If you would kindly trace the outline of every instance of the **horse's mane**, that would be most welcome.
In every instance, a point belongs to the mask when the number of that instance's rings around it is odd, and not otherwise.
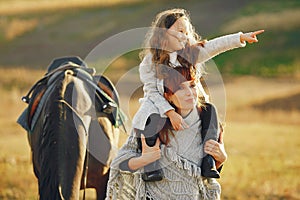
[[[58,167],[57,163],[59,162],[57,156],[59,152],[58,145],[58,138],[57,127],[65,126],[62,123],[62,106],[58,102],[59,99],[63,97],[63,94],[60,94],[63,86],[61,82],[62,78],[56,81],[56,89],[52,91],[45,105],[44,111],[41,115],[46,117],[39,119],[43,121],[43,129],[41,133],[39,147],[39,152],[43,152],[40,156],[41,162],[40,171],[41,169],[41,174],[39,178],[39,186],[40,194],[44,195],[50,199],[60,199],[61,197],[59,196],[60,192],[57,187],[59,183],[58,176]],[[58,108],[57,112],[52,112],[56,110]],[[56,193],[52,191],[57,190]]]
[[[55,87],[51,91],[46,103],[42,114],[43,126],[41,134],[39,150],[41,154],[41,174],[39,180],[39,186],[40,193],[46,196],[50,199],[61,199],[60,195],[61,195],[68,199],[68,195],[71,195],[71,188],[74,187],[80,189],[80,182],[79,180],[76,186],[72,185],[73,179],[67,177],[70,176],[75,179],[80,180],[82,175],[82,171],[77,172],[78,169],[76,169],[78,165],[83,165],[84,160],[85,148],[82,151],[81,146],[86,146],[84,145],[81,137],[83,133],[86,137],[86,133],[84,128],[79,130],[74,117],[74,111],[72,105],[73,96],[71,95],[76,92],[79,103],[84,102],[84,99],[91,98],[86,90],[81,90],[74,85],[85,87],[84,86],[84,82],[73,76],[65,73],[62,73],[55,83]],[[63,187],[63,185],[68,185],[68,187]],[[75,117],[80,117],[80,114]]]

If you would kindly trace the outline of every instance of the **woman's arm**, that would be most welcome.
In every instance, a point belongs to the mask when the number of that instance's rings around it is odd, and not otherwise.
[[[218,169],[227,159],[227,154],[225,150],[224,145],[223,143],[218,143],[217,141],[213,140],[208,140],[205,144],[205,145],[204,149],[205,153],[212,155],[216,161],[216,168]]]
[[[219,137],[219,142],[216,141],[211,139],[206,142],[204,146],[204,152],[213,156],[216,161],[216,168],[219,169],[227,159],[227,154],[225,150],[223,139],[224,131],[222,126],[221,125],[221,129]]]

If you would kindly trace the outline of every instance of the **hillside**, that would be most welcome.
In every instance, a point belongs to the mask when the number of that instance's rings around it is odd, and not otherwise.
[[[233,51],[214,59],[222,72],[230,74],[254,74],[266,76],[275,76],[283,74],[299,74],[299,60],[297,56],[299,52],[299,27],[300,5],[299,1],[293,0],[282,2],[278,0],[274,1],[248,1],[244,0],[238,1],[230,0],[225,2],[218,0],[207,1],[203,0],[173,1],[136,1],[132,0],[114,1],[109,4],[96,1],[84,1],[76,0],[63,3],[54,1],[45,5],[45,1],[34,9],[29,4],[19,3],[25,1],[17,0],[13,4],[9,1],[0,1],[1,16],[0,23],[0,67],[24,66],[32,68],[45,68],[54,57],[69,55],[77,55],[84,58],[96,45],[108,38],[123,31],[149,26],[156,13],[162,10],[175,7],[183,7],[190,11],[192,20],[199,34],[208,39],[223,34],[239,31],[249,31],[257,29],[265,29],[266,31],[260,38],[260,43],[239,51]],[[138,63],[137,52],[133,52],[126,56],[122,66],[125,70]],[[32,0],[31,4],[40,1]]]

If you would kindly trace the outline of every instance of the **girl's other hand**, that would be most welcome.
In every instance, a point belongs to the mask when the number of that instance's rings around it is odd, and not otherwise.
[[[188,128],[188,126],[184,121],[181,115],[174,111],[175,110],[171,110],[166,113],[166,114],[170,120],[171,123],[173,128],[177,131],[178,130],[182,130],[186,128]]]

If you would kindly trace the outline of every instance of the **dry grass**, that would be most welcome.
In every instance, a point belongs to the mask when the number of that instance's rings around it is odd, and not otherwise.
[[[285,102],[289,102],[289,98],[295,94],[300,94],[299,79],[289,79],[285,78],[269,79],[265,79],[248,76],[245,76],[237,78],[229,78],[225,79],[227,102],[227,121],[232,121],[241,122],[245,121],[252,122],[256,122],[258,121],[270,123],[282,123],[283,118],[285,124],[300,124],[300,114],[299,110],[295,108],[289,109],[290,105],[286,104],[286,109],[284,110],[282,109],[282,105],[273,105],[273,107],[266,109],[262,109],[254,108],[258,105],[262,105],[275,99],[280,98],[282,99],[282,104],[285,104]],[[296,99],[293,99],[294,103],[299,105]]]
[[[32,30],[37,26],[38,22],[38,20],[36,19],[14,19],[10,21],[2,19],[0,23],[1,29],[3,29],[5,31],[4,35],[6,40],[8,40],[9,41],[14,39],[19,36],[23,35],[23,34]]]
[[[116,5],[122,3],[130,3],[139,1],[137,0],[66,0],[62,1],[58,0],[28,0],[30,1],[24,0],[12,0],[10,1],[0,1],[0,13],[7,15],[11,15],[29,13],[48,11],[53,11],[62,10],[70,8],[92,8],[98,6],[104,6],[102,7]]]
[[[46,73],[46,71],[44,70],[29,70],[24,67],[5,66],[7,67],[3,68],[0,67],[0,71],[1,77],[0,82],[1,88],[0,93],[1,95],[1,90],[8,90],[13,93],[12,91],[21,90],[22,92],[26,92],[23,90],[29,90],[32,85]],[[12,97],[13,98],[16,96]]]
[[[25,132],[16,122],[16,120],[20,113],[25,108],[25,104],[20,99],[25,93],[34,82],[36,80],[42,75],[41,71],[27,70],[23,68],[12,68],[10,69],[0,69],[1,78],[0,83],[1,83],[0,92],[0,137],[1,137],[0,144],[0,172],[1,176],[0,183],[0,199],[36,199],[37,195],[37,183],[32,168],[30,157],[30,149],[27,140],[27,136]]]
[[[1,176],[0,183],[0,199],[35,199],[37,192],[37,183],[34,176],[32,167],[30,159],[30,153],[29,146],[27,142],[26,133],[18,127],[14,127],[14,132],[6,131],[5,126],[1,125],[1,129],[0,152],[0,172]]]
[[[0,1],[0,13],[3,15],[0,19],[0,40],[2,36],[4,40],[9,42],[23,35],[36,29],[45,26],[54,21],[60,20],[62,19],[52,19],[56,16],[50,13],[54,12],[70,10],[75,9],[82,9],[98,7],[105,7],[136,2],[137,0],[95,0],[67,0],[63,1],[55,0],[28,0],[30,1],[22,0],[12,0],[10,1]],[[102,26],[99,30],[91,31],[87,33],[86,37],[93,37],[95,34],[98,35],[106,31]],[[106,25],[110,28],[111,23]]]
[[[300,152],[300,143],[299,126],[300,110],[289,112],[277,110],[269,111],[258,111],[252,108],[252,104],[278,97],[286,97],[299,91],[297,80],[277,79],[263,79],[251,77],[225,79],[227,95],[227,117],[225,141],[229,158],[225,166],[220,180],[223,190],[222,199],[295,199],[300,198],[300,181],[297,177],[300,167],[298,156]],[[10,69],[0,70],[0,80],[2,81],[0,91],[1,95],[0,102],[0,171],[1,175],[0,184],[0,199],[37,199],[37,182],[33,172],[30,157],[30,151],[25,132],[15,121],[25,106],[20,98],[33,83],[43,75],[44,71],[28,71],[22,68],[14,68]],[[16,86],[10,89],[4,88],[2,83],[8,85],[14,81],[26,85],[27,89],[22,91]],[[136,97],[131,97],[130,110],[132,115],[137,109]],[[94,199],[94,190],[88,190],[88,199]],[[122,134],[121,142],[126,139],[126,134]],[[121,96],[122,100],[129,97]]]
[[[300,198],[300,192],[299,194],[300,184],[299,179],[297,178],[300,167],[298,156],[300,152],[300,144],[299,125],[286,125],[282,124],[278,125],[271,123],[261,123],[233,122],[227,124],[225,140],[226,147],[229,158],[225,166],[220,180],[223,190],[223,199],[295,199]]]

